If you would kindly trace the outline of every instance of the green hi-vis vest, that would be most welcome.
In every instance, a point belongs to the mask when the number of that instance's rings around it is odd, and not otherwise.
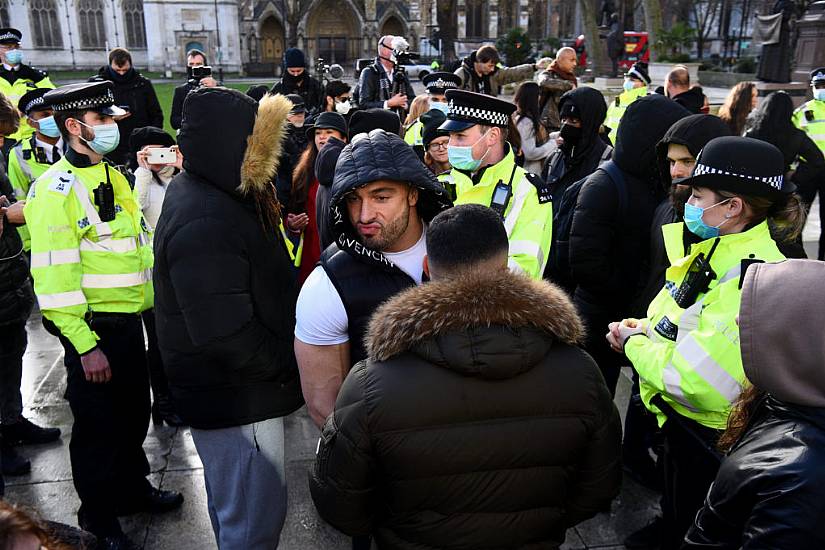
[[[47,163],[38,161],[35,149],[34,138],[33,136],[16,145],[10,152],[8,162],[8,176],[17,199],[22,200],[26,198],[32,183],[44,173],[51,165]],[[18,226],[18,231],[26,251],[30,251],[30,237],[27,225]]]
[[[756,261],[774,262],[785,259],[770,235],[768,223],[764,221],[748,231],[722,236],[709,262],[716,276],[706,293],[700,294],[696,302],[686,309],[679,307],[673,297],[686,276],[695,258],[702,252],[706,258],[716,239],[708,239],[691,246],[688,256],[680,257],[684,252],[683,237],[684,223],[664,225],[665,245],[671,264],[666,273],[666,284],[649,306],[647,319],[641,321],[646,337],[640,335],[629,338],[625,346],[625,353],[640,377],[641,397],[646,407],[656,415],[660,426],[664,424],[666,416],[650,403],[657,393],[678,413],[703,425],[715,429],[725,429],[731,409],[746,384],[740,352],[739,330],[736,322],[741,298],[740,279],[749,262]]]
[[[648,91],[648,87],[641,87],[628,91],[624,91],[616,97],[614,101],[609,104],[604,125],[610,128],[609,138],[615,147],[617,133],[620,122],[628,106],[638,99],[647,95]]]
[[[42,312],[73,345],[78,353],[85,353],[96,345],[97,337],[84,320],[89,312],[139,313],[153,306],[152,270],[153,258],[148,225],[145,221],[140,207],[125,177],[112,167],[102,162],[90,167],[76,168],[64,156],[35,181],[24,210],[31,237],[31,267],[35,291]],[[107,180],[106,170],[114,190],[115,218],[108,222],[102,221],[94,202],[94,189]]]
[[[55,89],[54,85],[47,75],[43,78],[36,82],[28,78],[17,78],[12,84],[4,78],[0,78],[0,92],[7,97],[12,104],[16,107],[21,97],[33,89],[38,88],[42,88]],[[28,125],[25,117],[21,117],[18,130],[13,134],[6,137],[17,141],[22,141],[29,137],[34,133],[34,129]]]
[[[825,154],[825,101],[821,100],[811,100],[796,109],[793,116],[793,121],[795,126],[805,131],[821,151]]]
[[[454,168],[450,173],[450,177],[455,186],[456,199],[455,204],[476,204],[490,206],[495,188],[500,181],[511,186],[511,197],[504,213],[504,224],[509,241],[509,259],[508,264],[511,270],[523,272],[535,279],[541,279],[547,262],[552,241],[552,223],[553,215],[552,202],[549,196],[541,202],[537,188],[540,178],[515,165],[514,155],[511,148],[503,160],[496,164],[485,168],[478,182],[474,183],[469,175]]]

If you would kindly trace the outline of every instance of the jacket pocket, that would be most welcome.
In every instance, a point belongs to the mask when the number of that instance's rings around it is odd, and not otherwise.
[[[327,419],[322,430],[318,446],[316,461],[316,476],[318,480],[325,482],[327,477],[329,461],[332,449],[337,433],[337,426],[335,422],[334,412]]]

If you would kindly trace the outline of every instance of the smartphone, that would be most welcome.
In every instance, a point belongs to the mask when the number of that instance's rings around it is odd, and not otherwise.
[[[148,149],[148,153],[147,162],[150,164],[172,164],[176,162],[177,156],[175,149],[171,147],[162,147],[160,148],[154,148]]]

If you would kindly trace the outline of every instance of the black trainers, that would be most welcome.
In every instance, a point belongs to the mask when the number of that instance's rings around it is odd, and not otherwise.
[[[4,439],[0,444],[0,451],[2,462],[2,471],[3,475],[12,476],[18,476],[30,473],[31,469],[31,465],[30,461],[22,456],[9,444]]]
[[[2,431],[3,439],[10,444],[41,444],[55,441],[60,438],[61,432],[59,428],[44,428],[36,425],[27,419],[21,416],[20,420],[14,424],[2,425]]]
[[[627,550],[658,550],[662,547],[662,543],[664,536],[664,524],[661,516],[657,516],[645,526],[628,536],[624,541],[624,545]]]
[[[168,512],[178,508],[184,503],[184,498],[182,493],[173,491],[163,490],[152,487],[145,495],[138,499],[119,502],[116,506],[116,515],[122,516],[145,512],[156,514]]]

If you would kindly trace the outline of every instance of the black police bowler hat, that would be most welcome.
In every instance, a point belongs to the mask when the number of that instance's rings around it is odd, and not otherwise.
[[[692,175],[681,182],[685,185],[727,191],[739,194],[765,197],[775,201],[796,190],[796,186],[784,177],[785,167],[784,156],[778,148],[771,144],[757,139],[734,136],[725,136],[713,139],[699,152]]]
[[[440,129],[447,132],[456,132],[464,130],[475,125],[493,126],[506,128],[509,124],[510,118],[517,108],[514,104],[488,95],[471,92],[464,90],[450,89],[445,93],[449,108],[447,119]]]
[[[110,116],[120,116],[126,114],[125,110],[114,104],[113,83],[109,81],[69,84],[49,91],[44,96],[45,101],[50,103],[55,112],[91,110]]]
[[[12,28],[0,28],[0,44],[19,44],[22,39],[22,33],[18,29]]]
[[[821,83],[825,83],[825,67],[821,67],[813,70],[810,74],[811,82],[812,84]]]
[[[323,112],[317,117],[312,125],[307,127],[306,132],[308,137],[312,138],[316,129],[333,129],[339,131],[342,136],[347,136],[348,129],[346,120],[341,114],[334,112]]]
[[[45,101],[44,96],[51,90],[48,88],[35,88],[25,93],[20,99],[17,106],[19,111],[25,114],[29,114],[30,112],[43,110],[51,108],[51,105]]]

